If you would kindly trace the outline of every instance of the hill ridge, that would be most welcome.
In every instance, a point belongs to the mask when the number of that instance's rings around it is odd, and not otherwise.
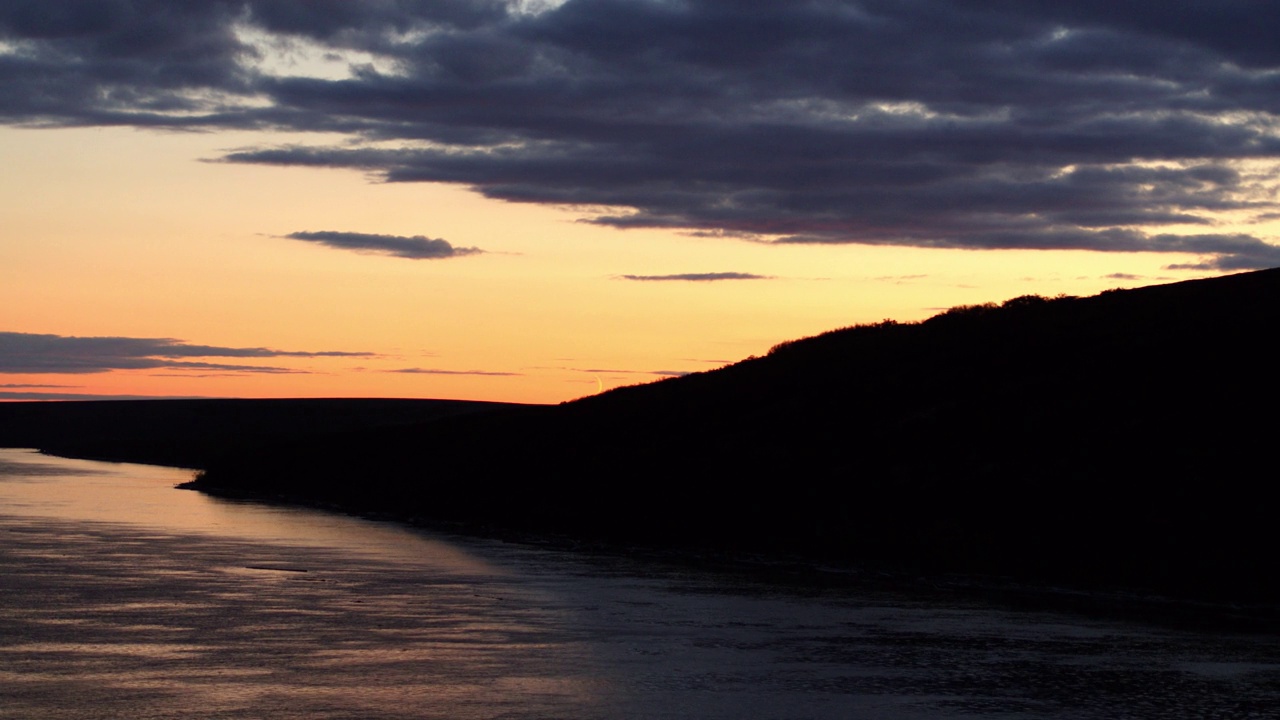
[[[1022,296],[997,304],[958,307],[920,322],[854,326],[776,345],[767,355],[706,372],[618,389],[554,406],[495,406],[401,421],[326,428],[322,433],[276,435],[210,456],[194,486],[210,492],[272,497],[480,528],[557,533],[594,540],[757,553],[780,553],[912,573],[977,573],[1080,586],[1140,588],[1197,598],[1280,601],[1280,569],[1273,528],[1275,420],[1280,391],[1269,365],[1274,328],[1280,327],[1280,269],[1074,297]]]
[[[714,370],[516,413],[468,416],[386,433],[351,434],[341,443],[280,448],[211,467],[198,486],[272,493],[431,518],[605,539],[750,551],[785,552],[923,572],[979,572],[1075,583],[1133,585],[1196,595],[1279,596],[1265,481],[1255,482],[1257,467],[1270,465],[1273,426],[1258,411],[1276,406],[1277,386],[1257,360],[1270,351],[1270,329],[1280,325],[1280,271],[1274,270],[1074,298],[1016,298],[1005,303],[956,309],[918,323],[882,323],[837,331],[776,346],[768,355]]]

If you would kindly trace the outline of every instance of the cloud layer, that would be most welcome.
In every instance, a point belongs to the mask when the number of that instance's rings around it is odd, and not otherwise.
[[[273,358],[368,357],[369,353],[330,351],[314,352],[284,351],[265,348],[235,348],[188,344],[175,339],[112,337],[81,337],[9,332],[0,332],[0,374],[85,374],[115,370],[158,369],[209,370],[256,373],[288,373],[301,371],[282,367],[219,363],[185,358]]]
[[[475,370],[455,370],[424,368],[401,368],[389,371],[390,372],[408,374],[450,375],[465,376],[483,376],[506,377],[514,377],[521,376],[521,373],[497,371]]]
[[[745,280],[768,279],[768,276],[738,272],[709,272],[707,273],[689,273],[662,275],[621,275],[620,278],[635,281],[671,281],[704,282],[732,280]]]
[[[303,231],[291,233],[285,237],[335,248],[360,252],[382,254],[411,259],[439,259],[479,253],[482,252],[478,247],[456,248],[443,239],[433,239],[422,236],[406,236],[330,231]]]
[[[199,396],[156,396],[134,395],[111,395],[80,393],[28,392],[20,392],[0,391],[0,400],[25,401],[88,401],[149,400],[162,399],[166,400],[181,399],[199,399]]]
[[[16,1],[0,5],[0,121],[21,124],[280,129],[344,133],[342,144],[251,148],[226,155],[228,161],[361,169],[395,181],[462,182],[495,199],[601,208],[593,222],[616,227],[660,227],[792,243],[857,243],[966,248],[1058,248],[1199,254],[1198,268],[1237,269],[1280,264],[1280,252],[1262,236],[1216,229],[1224,211],[1264,220],[1279,211],[1274,177],[1280,146],[1280,18],[1271,0],[1199,3],[1007,0],[814,0],[768,3],[691,0],[569,0],[563,4],[465,0],[395,0],[371,3],[236,0],[176,4],[166,0]],[[281,59],[327,56],[351,59],[337,75]]]

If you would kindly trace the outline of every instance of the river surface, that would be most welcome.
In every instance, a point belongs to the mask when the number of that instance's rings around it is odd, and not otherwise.
[[[30,451],[0,449],[0,718],[370,718],[779,718],[1280,718],[1280,643],[1272,635],[1176,630],[1136,621],[1018,610],[949,595],[842,589],[790,588],[648,560],[457,537],[323,512],[220,500],[172,487],[190,478],[190,471],[45,457]]]

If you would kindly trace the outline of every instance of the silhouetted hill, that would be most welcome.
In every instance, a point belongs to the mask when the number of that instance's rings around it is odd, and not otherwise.
[[[0,403],[0,447],[29,447],[64,456],[203,468],[220,456],[321,434],[419,423],[472,412],[518,407],[499,403],[441,400],[331,399],[202,399],[198,400],[157,400]]]
[[[617,541],[788,553],[904,571],[984,573],[1057,583],[1145,588],[1187,596],[1280,601],[1272,496],[1277,388],[1269,363],[1274,329],[1280,326],[1280,269],[1074,298],[1021,297],[996,305],[955,308],[923,322],[858,326],[780,345],[767,354],[722,369],[614,391],[557,406],[519,406],[350,429],[328,426],[323,437],[292,433],[212,461],[195,485],[212,492],[269,496],[414,517]]]
[[[1280,599],[1271,495],[1277,388],[1269,364],[1274,329],[1280,326],[1280,271],[1267,271],[1075,298],[1021,297],[1002,304],[953,309],[921,323],[864,325],[780,345],[767,355],[709,372],[623,389],[569,403],[346,435],[341,442],[300,442],[214,464],[197,485],[232,492],[264,493],[432,518],[608,539],[796,553],[906,570],[977,572],[1073,583],[1146,587],[1192,595]]]

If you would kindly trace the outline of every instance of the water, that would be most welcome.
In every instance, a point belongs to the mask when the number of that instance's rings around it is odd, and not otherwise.
[[[1126,718],[1280,718],[1280,645],[1273,636],[1180,631],[1134,622],[1015,610],[944,596],[925,597],[884,591],[789,589],[652,562],[439,535],[316,511],[221,501],[171,487],[190,478],[181,470],[49,458],[23,450],[0,450],[0,718]]]

